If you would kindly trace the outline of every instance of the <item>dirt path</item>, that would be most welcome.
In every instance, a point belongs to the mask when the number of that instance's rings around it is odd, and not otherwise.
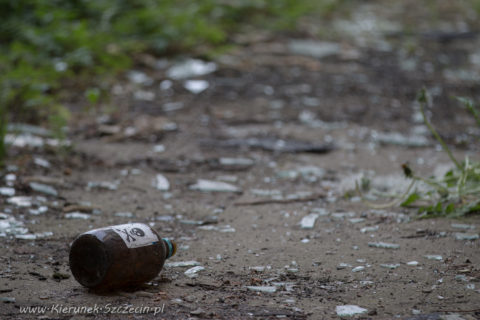
[[[457,155],[479,160],[478,127],[450,96],[465,95],[480,101],[480,37],[452,23],[441,32],[404,33],[406,6],[388,11],[366,5],[356,8],[345,23],[331,26],[336,42],[317,41],[310,38],[263,35],[249,36],[237,51],[219,58],[215,65],[203,65],[206,75],[180,77],[172,71],[177,61],[153,62],[149,58],[113,90],[118,111],[94,120],[79,114],[79,121],[73,125],[71,137],[75,151],[62,159],[44,148],[14,147],[11,165],[4,175],[4,187],[15,187],[16,196],[31,196],[30,204],[14,204],[5,190],[0,225],[7,234],[0,238],[0,290],[2,319],[55,319],[114,318],[111,313],[124,312],[119,318],[315,319],[338,318],[336,306],[356,305],[367,310],[357,317],[380,319],[474,319],[480,317],[480,261],[478,240],[457,240],[457,233],[478,234],[480,218],[475,216],[458,221],[444,219],[414,220],[415,212],[401,208],[374,210],[363,204],[358,197],[343,197],[357,179],[368,175],[376,188],[386,192],[402,191],[409,183],[402,178],[400,166],[407,161],[422,174],[445,172],[450,162],[422,124],[414,97],[424,84],[433,97],[432,119]],[[183,274],[189,267],[166,267],[159,276],[139,291],[97,295],[81,287],[70,275],[68,264],[69,244],[76,235],[89,229],[132,221],[149,222],[162,236],[177,240],[180,250],[169,262],[194,261],[205,268],[192,279]],[[224,182],[217,188],[237,188],[237,192],[205,192],[193,190],[200,179]],[[32,191],[31,181],[49,184],[58,191],[57,197]],[[301,228],[300,221],[310,213],[317,218],[312,228]],[[168,190],[160,190],[155,186],[157,173],[169,180]],[[44,314],[38,311],[20,315],[22,308],[37,306],[52,308]],[[91,314],[67,307],[98,307]],[[96,210],[72,209],[71,204],[91,205]],[[380,243],[394,244],[394,248],[375,247]],[[208,88],[197,94],[191,92],[208,84]],[[69,211],[83,213],[68,219]],[[109,182],[101,187],[90,182]]]

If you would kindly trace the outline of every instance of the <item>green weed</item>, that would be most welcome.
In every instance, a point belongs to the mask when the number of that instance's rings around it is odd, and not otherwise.
[[[480,162],[472,162],[467,156],[461,163],[456,159],[450,149],[427,118],[425,114],[425,107],[428,102],[425,88],[422,89],[418,97],[421,112],[425,123],[432,134],[440,144],[451,160],[454,168],[450,170],[442,177],[431,177],[427,178],[416,175],[412,168],[407,164],[402,165],[404,176],[412,181],[404,194],[389,203],[380,205],[367,202],[368,205],[377,208],[385,208],[399,205],[405,207],[417,207],[420,218],[440,216],[455,217],[460,217],[471,213],[480,212]],[[479,113],[471,100],[464,98],[457,98],[472,114],[480,127]],[[420,184],[421,188],[413,188]],[[361,191],[357,184],[357,192]]]

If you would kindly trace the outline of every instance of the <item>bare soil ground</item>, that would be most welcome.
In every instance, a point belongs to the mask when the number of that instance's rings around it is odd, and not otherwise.
[[[438,28],[422,29],[422,9],[410,11],[409,2],[390,8],[375,7],[368,3],[355,7],[339,28],[332,21],[321,40],[333,40],[337,45],[329,54],[315,57],[291,48],[293,39],[311,40],[320,47],[329,46],[310,35],[327,25],[307,25],[314,28],[301,34],[275,35],[260,32],[238,40],[242,45],[227,56],[218,57],[216,72],[194,78],[208,81],[210,87],[197,95],[183,88],[184,80],[163,81],[174,60],[160,67],[147,56],[137,68],[154,82],[137,84],[121,79],[111,104],[117,108],[108,117],[96,118],[79,112],[70,134],[74,150],[62,156],[43,148],[12,148],[10,165],[17,165],[17,171],[3,174],[15,174],[16,196],[39,196],[28,187],[29,176],[56,178],[58,196],[45,196],[46,213],[32,215],[29,207],[15,206],[3,195],[2,212],[24,223],[30,234],[49,231],[54,234],[33,240],[19,239],[10,234],[1,237],[0,260],[0,318],[5,319],[82,319],[86,318],[165,319],[209,318],[232,319],[337,319],[336,306],[356,305],[369,310],[353,317],[377,319],[480,319],[480,269],[479,240],[456,240],[456,232],[478,234],[480,218],[475,215],[459,220],[441,219],[416,220],[416,210],[396,207],[378,211],[344,195],[364,173],[387,192],[402,188],[407,183],[401,176],[401,163],[409,162],[418,172],[428,175],[450,166],[449,160],[419,121],[415,98],[421,86],[426,86],[432,96],[431,119],[460,159],[466,155],[479,162],[478,132],[474,122],[451,96],[467,96],[480,102],[480,37],[453,17]],[[80,286],[70,274],[68,262],[69,245],[77,234],[94,228],[130,222],[149,222],[160,235],[176,240],[180,249],[170,262],[195,260],[206,269],[192,279],[183,274],[189,267],[169,267],[144,287],[133,291],[98,294]],[[284,152],[237,144],[248,138],[288,140],[335,146],[329,152]],[[200,179],[226,181],[240,188],[242,192],[201,192],[189,188]],[[392,132],[426,138],[427,144],[419,147],[382,143],[378,136]],[[85,219],[67,219],[65,209],[68,205],[86,202],[101,210]],[[151,184],[157,173],[165,176],[171,185],[168,191],[160,191]],[[311,212],[319,214],[313,229],[302,229],[298,223]],[[113,181],[117,189],[86,188],[91,181]],[[275,286],[275,293],[251,292],[246,286]],[[222,163],[220,158],[249,158],[252,162],[233,165]],[[376,248],[367,244],[374,242],[398,243],[399,249]],[[21,314],[22,307],[48,307],[50,311]],[[92,314],[62,307],[103,307]],[[297,195],[297,201],[275,201],[277,195]],[[158,314],[140,312],[146,306],[161,308]],[[38,157],[50,161],[50,167],[38,166]],[[154,152],[154,145],[164,145],[164,152]],[[471,225],[472,229],[462,230],[453,224]],[[405,32],[411,24],[418,27],[414,33]],[[211,222],[201,227],[190,221]],[[438,260],[427,259],[426,255],[439,255]],[[179,110],[165,111],[175,103]],[[131,216],[121,217],[118,212],[130,212]]]

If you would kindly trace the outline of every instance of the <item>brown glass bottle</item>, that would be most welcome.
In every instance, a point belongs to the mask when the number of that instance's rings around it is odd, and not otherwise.
[[[122,225],[111,226],[86,232],[78,236],[72,243],[69,256],[70,267],[73,275],[78,282],[84,286],[98,290],[110,290],[120,288],[135,287],[156,277],[162,268],[166,259],[174,255],[176,251],[176,244],[169,240],[160,238],[156,232],[146,224],[138,223],[131,223]]]

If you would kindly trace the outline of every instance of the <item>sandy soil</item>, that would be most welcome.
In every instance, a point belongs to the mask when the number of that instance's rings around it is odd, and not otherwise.
[[[402,177],[401,164],[407,162],[420,173],[428,175],[449,167],[449,160],[420,122],[415,97],[422,85],[428,88],[433,100],[430,112],[434,123],[459,158],[466,156],[479,161],[478,131],[472,118],[450,96],[464,95],[480,101],[479,34],[468,35],[451,20],[445,29],[418,26],[419,33],[403,34],[406,8],[372,8],[368,3],[353,10],[340,29],[319,38],[337,43],[328,55],[313,57],[292,49],[292,39],[310,39],[324,49],[327,45],[310,36],[314,31],[291,35],[256,34],[247,36],[236,51],[218,59],[216,72],[194,78],[208,81],[209,88],[196,95],[182,87],[186,79],[163,82],[175,60],[155,69],[148,57],[135,69],[153,79],[152,84],[121,80],[111,103],[118,107],[107,117],[97,118],[80,113],[71,127],[72,152],[58,155],[47,148],[12,148],[10,165],[16,165],[15,196],[41,196],[28,187],[33,175],[54,178],[59,196],[45,196],[46,213],[31,215],[30,208],[8,204],[8,196],[2,196],[2,211],[28,227],[28,234],[53,232],[35,240],[16,239],[14,233],[1,238],[0,259],[0,314],[2,319],[82,319],[86,318],[167,319],[207,318],[234,319],[337,319],[336,306],[355,305],[368,310],[356,318],[389,319],[475,319],[480,317],[480,269],[479,240],[456,240],[456,233],[478,234],[480,223],[478,214],[461,220],[441,219],[416,220],[416,210],[396,207],[376,211],[355,198],[343,197],[363,175],[371,177],[374,185],[386,192],[400,191],[409,183]],[[140,289],[99,295],[80,286],[70,274],[68,262],[69,245],[77,234],[95,228],[129,222],[149,222],[160,235],[176,240],[180,249],[170,262],[196,260],[204,269],[191,279],[183,273],[190,267],[165,267],[159,276]],[[220,142],[234,138],[237,143],[251,137],[290,140],[334,147],[326,153],[272,151],[244,146],[227,147]],[[239,187],[240,192],[200,192],[189,187],[199,179],[223,181]],[[394,132],[426,139],[424,146],[414,147],[379,142],[381,134]],[[65,209],[68,205],[86,202],[100,210],[84,219],[67,219]],[[157,173],[169,179],[169,191],[161,191],[151,185]],[[313,229],[301,229],[300,220],[311,212],[319,214]],[[93,181],[115,182],[116,190],[86,187]],[[222,163],[220,158],[248,158],[252,161],[233,165]],[[252,292],[247,286],[274,286],[274,293]],[[272,201],[278,194],[299,196],[297,201]],[[398,249],[387,249],[368,246],[380,242],[398,244]],[[24,307],[49,307],[44,314],[39,310],[21,314]],[[165,104],[174,102],[181,109],[165,112]],[[49,167],[40,166],[36,157],[50,161]],[[93,307],[92,313],[67,307]],[[164,152],[154,152],[154,145],[164,145]],[[459,229],[455,224],[470,225],[472,229]],[[442,256],[437,259],[427,259],[428,254]],[[129,212],[131,216],[121,217],[118,212]],[[254,203],[267,198],[266,204]]]

